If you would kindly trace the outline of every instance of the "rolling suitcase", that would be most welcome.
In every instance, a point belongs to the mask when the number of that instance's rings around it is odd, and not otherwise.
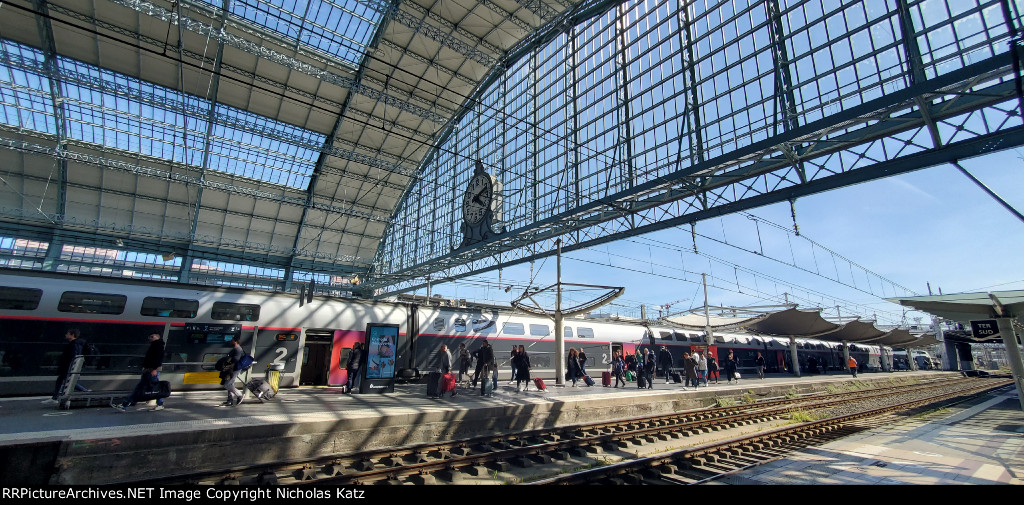
[[[251,378],[246,384],[246,387],[261,403],[271,399],[275,396],[275,392],[268,382],[264,378]]]
[[[440,385],[440,379],[442,374],[439,372],[429,372],[426,377],[426,396],[430,398],[437,398],[441,396]]]
[[[536,376],[533,380],[535,384],[535,386],[539,391],[543,391],[547,388],[544,382],[541,378],[537,377]]]
[[[642,374],[636,374],[636,378],[638,386],[638,388],[643,389],[647,388],[646,381],[646,377]]]
[[[671,372],[670,374],[672,382],[675,383],[681,383],[682,379],[680,374],[676,372]]]
[[[594,386],[595,384],[594,380],[588,375],[583,375],[583,379],[589,388],[590,387]]]
[[[494,391],[494,384],[492,380],[485,379],[481,381],[481,396],[492,396]]]
[[[612,377],[611,372],[610,372],[604,371],[606,372],[602,372],[602,385],[605,387],[610,387],[611,385],[611,381]]]

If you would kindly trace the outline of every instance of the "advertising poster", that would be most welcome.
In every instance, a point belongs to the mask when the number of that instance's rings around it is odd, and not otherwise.
[[[398,339],[398,326],[369,326],[367,339],[368,345],[367,352],[366,379],[393,379],[395,375],[395,356]]]

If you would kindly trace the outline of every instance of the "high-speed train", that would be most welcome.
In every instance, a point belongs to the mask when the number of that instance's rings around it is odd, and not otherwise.
[[[369,351],[365,370],[391,369],[399,380],[413,380],[438,366],[437,349],[445,343],[455,357],[461,343],[473,352],[485,338],[493,346],[501,375],[510,375],[509,359],[512,346],[524,345],[530,355],[535,376],[554,377],[555,341],[553,321],[497,306],[442,306],[423,297],[405,297],[397,302],[376,302],[319,296],[307,301],[298,295],[231,288],[0,269],[0,396],[50,394],[58,373],[56,369],[68,329],[77,328],[95,354],[88,355],[79,381],[95,391],[130,389],[135,385],[151,332],[163,334],[166,344],[162,377],[176,389],[219,388],[218,382],[189,381],[189,376],[211,371],[215,362],[229,351],[231,338],[238,334],[242,345],[258,362],[251,373],[261,373],[273,364],[281,365],[280,387],[345,384],[345,366],[353,343],[364,341],[368,324],[395,325],[399,331],[397,341]],[[654,351],[665,345],[679,364],[683,352],[700,347],[716,357],[733,350],[742,367],[752,367],[758,351],[766,356],[768,372],[793,370],[788,340],[740,333],[714,333],[714,343],[707,344],[702,333],[679,330],[660,325],[567,318],[564,324],[565,349],[576,348],[586,351],[588,372],[600,374],[615,349],[630,354],[645,346]],[[836,344],[811,340],[798,340],[798,364],[805,373],[810,356],[833,369],[843,369],[843,350]],[[879,369],[879,347],[850,345],[850,352],[867,371]]]

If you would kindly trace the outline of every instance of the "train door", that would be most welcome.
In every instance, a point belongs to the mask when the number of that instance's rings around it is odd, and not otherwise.
[[[301,385],[323,386],[328,385],[328,378],[334,330],[307,330],[303,350],[299,383]]]

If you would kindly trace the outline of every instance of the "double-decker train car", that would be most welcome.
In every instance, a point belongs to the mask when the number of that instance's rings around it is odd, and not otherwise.
[[[238,335],[242,346],[257,360],[256,373],[273,364],[281,367],[280,387],[345,384],[345,367],[352,344],[363,340],[368,323],[398,325],[400,338],[384,356],[402,379],[413,379],[438,366],[437,349],[446,343],[455,356],[461,343],[474,352],[485,338],[493,346],[500,374],[508,378],[511,346],[524,345],[530,354],[535,375],[552,377],[555,369],[555,347],[553,321],[495,306],[449,307],[410,297],[400,302],[375,302],[316,296],[307,301],[294,294],[184,284],[23,271],[0,271],[0,396],[51,394],[58,373],[57,364],[65,342],[64,333],[76,327],[97,352],[87,357],[80,381],[95,391],[130,389],[136,383],[151,332],[163,334],[166,344],[162,377],[179,389],[220,388],[219,384],[189,381],[187,375],[212,370],[215,362],[230,350],[231,337]],[[765,355],[769,372],[792,370],[788,340],[734,333],[715,333],[714,342],[706,343],[702,334],[643,323],[569,318],[564,323],[565,350],[574,347],[587,352],[587,370],[596,375],[606,369],[613,350],[631,354],[646,346],[656,353],[664,345],[679,364],[683,353],[699,348],[721,359],[731,349],[744,367],[752,367],[758,351]],[[842,350],[832,344],[798,339],[800,366],[812,356],[834,368],[841,367]],[[850,351],[867,370],[878,368],[878,347],[854,345]]]

